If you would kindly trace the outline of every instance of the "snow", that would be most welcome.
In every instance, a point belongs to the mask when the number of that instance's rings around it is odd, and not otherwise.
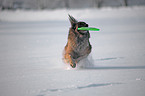
[[[144,96],[145,94],[145,53],[145,26],[145,12],[144,14],[145,7],[132,7],[128,8],[120,8],[114,9],[110,8],[96,9],[84,9],[66,10],[66,9],[50,11],[48,10],[42,11],[2,11],[0,15],[0,59],[0,96],[69,96],[111,96]],[[67,40],[68,31],[70,26],[67,15],[68,13],[74,16],[79,20],[85,21],[91,26],[96,27],[101,29],[100,32],[90,32],[91,36],[90,41],[92,45],[92,52],[87,60],[82,61],[75,69],[70,68],[70,67],[62,62],[62,52]],[[33,12],[35,14],[32,16]]]

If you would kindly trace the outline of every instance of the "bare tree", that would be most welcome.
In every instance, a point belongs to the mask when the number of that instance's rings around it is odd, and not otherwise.
[[[70,0],[64,0],[65,8],[70,8],[69,1]]]
[[[43,9],[47,8],[47,0],[37,0],[37,5],[38,9]]]
[[[94,7],[100,8],[102,6],[103,0],[94,0]]]
[[[124,0],[124,6],[128,6],[128,4],[127,0]]]

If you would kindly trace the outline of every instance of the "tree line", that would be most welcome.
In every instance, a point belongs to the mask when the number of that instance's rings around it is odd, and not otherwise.
[[[133,2],[142,2],[138,4],[144,4],[145,6],[145,0],[0,0],[0,8],[3,9],[50,9],[65,8],[69,9],[74,8],[96,8],[107,7],[105,6],[110,7],[114,7],[125,6],[129,6],[133,4]]]

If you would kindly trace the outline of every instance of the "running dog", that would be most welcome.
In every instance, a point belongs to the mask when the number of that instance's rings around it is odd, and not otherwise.
[[[73,68],[75,68],[77,63],[81,60],[85,58],[90,54],[92,47],[89,41],[90,35],[89,31],[83,30],[78,30],[78,28],[83,27],[88,27],[88,24],[84,22],[79,22],[73,17],[69,15],[67,16],[69,16],[69,20],[71,24],[71,26],[69,30],[68,39],[67,43],[64,49],[63,59],[66,63],[71,64],[69,65]]]

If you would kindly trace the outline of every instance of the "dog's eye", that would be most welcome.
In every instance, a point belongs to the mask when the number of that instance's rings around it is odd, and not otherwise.
[[[89,25],[84,22],[79,22],[78,25],[79,29],[81,27],[89,27],[87,26]]]
[[[83,27],[83,25],[78,25],[78,27]]]

